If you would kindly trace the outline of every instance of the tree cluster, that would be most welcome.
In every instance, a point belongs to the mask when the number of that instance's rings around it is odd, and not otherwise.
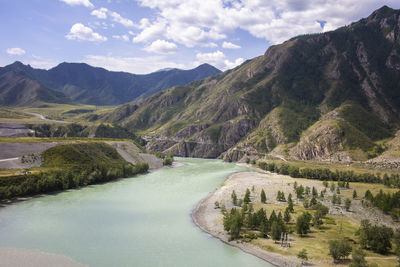
[[[223,223],[225,231],[229,233],[231,241],[240,237],[240,232],[242,227],[245,227],[250,230],[257,230],[261,232],[262,237],[268,237],[269,234],[273,240],[278,240],[281,238],[281,234],[286,231],[286,228],[280,211],[277,216],[275,212],[276,211],[272,211],[269,219],[264,209],[262,208],[255,212],[254,213],[253,209],[248,207],[251,203],[248,205],[244,203],[241,209],[233,208],[231,210],[224,213]]]
[[[384,254],[388,253],[392,247],[391,243],[391,239],[394,233],[392,229],[388,227],[384,226],[373,225],[367,220],[362,220],[361,225],[357,233],[359,237],[359,242],[362,248],[370,249],[377,253]]]
[[[352,248],[349,242],[345,239],[340,239],[342,240],[330,240],[329,243],[329,254],[333,259],[335,263],[343,259],[347,258],[350,254],[352,250]]]
[[[285,202],[286,200],[285,195],[283,191],[278,191],[277,194],[276,200],[281,202]]]
[[[290,176],[294,178],[299,178],[316,179],[323,180],[340,181],[344,182],[346,188],[348,182],[359,182],[378,183],[382,183],[382,180],[379,174],[367,173],[362,173],[358,174],[351,171],[338,171],[340,170],[332,171],[327,168],[300,168],[296,166],[287,164],[287,163],[279,165],[273,162],[269,163],[268,162],[260,161],[258,164],[261,169],[276,173]],[[392,180],[400,181],[400,178],[396,179],[394,175]]]
[[[124,163],[118,164],[98,164],[81,167],[73,166],[67,169],[28,174],[21,176],[13,176],[3,177],[0,180],[0,199],[8,199],[21,196],[29,196],[42,193],[54,192],[54,191],[70,189],[88,185],[110,181],[119,178],[128,177],[140,173],[147,172],[149,165],[146,163],[139,163],[134,166],[129,163]]]
[[[381,189],[379,193],[374,196],[373,195],[370,191],[371,190],[367,190],[365,194],[365,198],[370,201],[373,205],[377,207],[386,213],[390,213],[395,219],[399,219],[400,217],[400,191],[399,191],[395,193],[384,193]]]

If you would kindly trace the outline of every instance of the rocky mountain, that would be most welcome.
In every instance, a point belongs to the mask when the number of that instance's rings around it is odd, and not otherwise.
[[[18,66],[12,70],[5,72],[0,71],[0,105],[7,106],[25,106],[30,105],[37,101],[49,102],[56,103],[65,103],[72,102],[61,92],[54,91],[46,87],[38,81],[25,76],[24,74],[19,71]]]
[[[64,95],[68,97],[73,101],[79,103],[99,105],[116,105],[126,103],[141,97],[145,97],[153,94],[170,87],[177,85],[184,85],[196,80],[199,80],[221,72],[212,66],[207,64],[200,65],[196,68],[189,70],[171,69],[152,73],[144,75],[139,75],[123,72],[118,72],[108,71],[102,68],[98,68],[82,63],[62,63],[55,67],[49,70],[35,69],[20,62],[16,62],[0,69],[0,74],[2,78],[2,90],[7,91],[13,91],[12,84],[16,82],[15,74],[18,74],[19,79],[25,79],[33,81],[37,86],[53,90],[55,95]],[[30,90],[29,84],[26,84],[26,89]],[[49,102],[57,102],[55,99]]]
[[[245,157],[259,157],[268,154],[301,160],[335,160],[339,161],[362,160],[381,154],[381,141],[393,137],[400,124],[400,11],[384,6],[374,12],[368,17],[357,22],[330,32],[295,37],[279,45],[271,46],[264,55],[245,62],[234,69],[185,86],[177,86],[146,98],[140,105],[130,104],[122,106],[106,117],[107,121],[120,123],[140,131],[148,141],[147,149],[169,152],[182,156],[205,157],[222,157],[227,160],[239,160]]]

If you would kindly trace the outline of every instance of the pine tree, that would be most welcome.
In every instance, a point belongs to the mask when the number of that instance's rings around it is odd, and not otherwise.
[[[289,212],[293,213],[294,212],[294,208],[293,201],[291,197],[291,195],[290,193],[288,200],[288,208]]]
[[[312,192],[312,196],[314,197],[318,197],[318,193],[315,187],[313,185]]]
[[[308,199],[304,199],[303,204],[304,208],[307,209],[309,208],[309,203]]]
[[[275,211],[276,210],[273,210],[270,216],[269,221],[271,225],[274,221],[278,220],[277,219],[277,217]]]
[[[281,237],[281,231],[277,221],[273,221],[275,222],[272,222],[271,229],[271,235],[272,239],[276,241],[280,239]]]
[[[250,191],[247,187],[246,191],[243,201],[243,202],[247,204],[251,202],[250,197]]]
[[[283,212],[279,211],[277,218],[278,221],[282,221],[283,219],[282,213]]]
[[[335,184],[332,182],[330,186],[330,191],[332,191],[332,193],[335,189]]]
[[[233,190],[231,196],[233,205],[235,205],[236,207],[237,203],[237,196],[235,190]]]
[[[262,203],[266,203],[266,195],[264,189],[262,189],[261,194],[261,201]]]
[[[308,195],[310,195],[311,190],[309,186],[306,186],[305,190],[305,194]]]
[[[297,218],[296,223],[296,230],[297,234],[301,235],[301,236],[306,234],[309,232],[310,228],[310,223],[312,216],[307,212],[305,212]]]
[[[248,205],[248,210],[251,214],[254,210],[253,205],[254,204],[250,203]]]
[[[289,212],[289,208],[288,206],[285,210],[284,214],[284,218],[283,218],[285,222],[285,223],[289,223],[291,219],[290,210]]]
[[[312,197],[311,201],[310,202],[310,206],[313,207],[316,205],[317,205],[317,201],[315,197]]]
[[[355,189],[353,192],[353,199],[356,199],[357,197],[357,192]]]
[[[349,211],[350,209],[351,204],[351,200],[348,198],[346,198],[345,203],[345,207],[346,211]]]

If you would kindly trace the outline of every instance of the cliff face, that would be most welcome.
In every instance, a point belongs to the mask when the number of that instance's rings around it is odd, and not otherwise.
[[[339,160],[344,161],[366,159],[369,150],[373,149],[376,141],[392,136],[400,124],[400,11],[383,7],[365,19],[331,32],[296,37],[282,44],[270,47],[264,55],[248,61],[236,68],[207,79],[184,86],[174,87],[144,100],[141,104],[126,116],[122,116],[124,107],[116,110],[108,118],[118,118],[118,122],[143,132],[149,142],[147,147],[152,150],[169,151],[181,156],[204,157],[222,157],[227,160],[239,160],[244,157],[265,155],[269,153],[297,159]]]

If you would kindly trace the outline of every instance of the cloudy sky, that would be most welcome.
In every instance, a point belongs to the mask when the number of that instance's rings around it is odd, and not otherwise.
[[[62,62],[83,62],[111,70],[138,73],[148,73],[159,69],[172,67],[188,69],[206,62],[224,70],[232,68],[246,60],[263,54],[270,45],[277,44],[299,34],[329,31],[367,16],[376,9],[384,5],[400,9],[400,0],[380,1],[376,0],[185,0],[0,0],[0,31],[1,35],[0,50],[0,67],[18,60],[38,68],[50,68]]]

